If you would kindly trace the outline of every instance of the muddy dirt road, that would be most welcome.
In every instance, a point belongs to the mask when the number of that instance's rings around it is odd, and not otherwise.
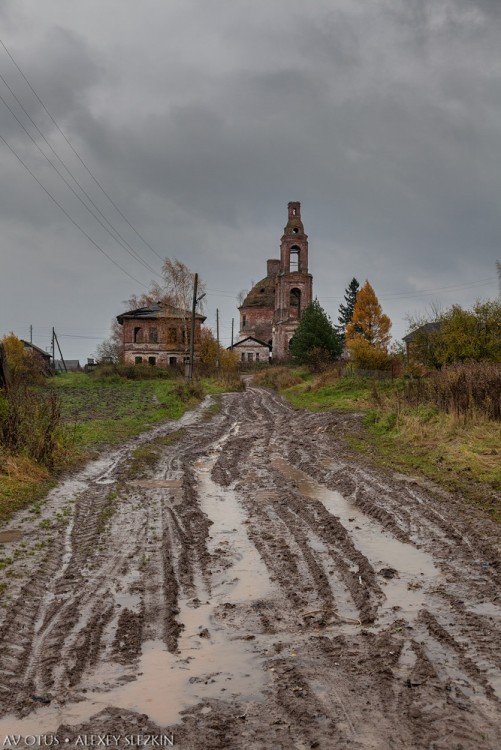
[[[20,747],[39,735],[44,746],[128,746],[144,744],[190,748],[428,748],[501,748],[501,607],[499,529],[456,499],[434,494],[411,479],[378,471],[344,446],[343,435],[353,427],[355,417],[294,411],[276,394],[250,387],[245,393],[227,394],[216,404],[209,399],[177,423],[166,423],[89,466],[54,489],[39,517],[27,512],[16,517],[1,545],[8,607],[0,611],[0,744],[6,735],[21,735]]]

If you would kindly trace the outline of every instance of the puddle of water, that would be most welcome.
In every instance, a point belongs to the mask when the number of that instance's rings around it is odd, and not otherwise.
[[[354,632],[358,632],[359,626],[354,624],[359,622],[359,612],[348,589],[344,583],[336,574],[335,564],[330,555],[329,549],[324,542],[310,531],[307,538],[310,547],[321,556],[320,561],[329,581],[330,587],[334,596],[338,616],[351,622],[336,622],[336,632],[350,634]]]
[[[215,453],[209,459],[198,461],[194,466],[195,472],[198,482],[198,493],[202,510],[212,521],[210,528],[209,552],[224,549],[225,559],[231,562],[231,567],[224,571],[224,579],[215,583],[214,592],[215,597],[232,603],[259,599],[271,595],[272,585],[266,568],[257,550],[248,537],[245,526],[246,516],[237,499],[235,491],[231,488],[224,488],[214,482],[211,477],[211,472],[219,454]]]
[[[465,603],[465,610],[483,617],[494,619],[501,619],[501,607],[492,602],[484,602],[480,603]]]
[[[128,483],[132,486],[142,487],[147,488],[178,488],[182,487],[182,481],[177,479],[152,479],[148,480],[132,480]]]
[[[23,532],[20,530],[16,530],[12,530],[0,532],[0,543],[4,543],[13,542],[17,541],[23,537]]]
[[[232,564],[220,573],[210,596],[200,579],[196,581],[196,595],[179,603],[179,620],[185,626],[178,643],[179,653],[168,653],[162,640],[154,640],[143,643],[141,660],[136,673],[137,679],[115,686],[124,672],[120,665],[107,662],[86,677],[82,687],[88,688],[85,701],[58,706],[55,702],[46,707],[37,708],[31,716],[21,720],[10,717],[0,720],[0,734],[41,734],[55,731],[61,723],[73,725],[86,721],[107,706],[114,706],[146,714],[161,727],[178,722],[181,711],[209,698],[229,699],[235,696],[240,701],[265,701],[266,672],[262,668],[256,642],[239,638],[214,616],[214,612],[223,602],[250,603],[272,593],[272,586],[265,567],[256,549],[249,539],[244,524],[246,518],[233,489],[220,487],[211,480],[211,472],[218,456],[217,451],[204,462],[197,462],[195,470],[202,507],[212,521],[209,549],[213,554],[217,548],[227,550],[224,558]],[[124,593],[115,591],[115,601],[132,609],[139,604],[139,596],[125,592],[131,589],[126,584]],[[220,447],[224,444],[227,436],[220,441]],[[201,603],[194,607],[194,599]]]
[[[381,576],[377,577],[386,599],[379,615],[396,613],[412,621],[423,606],[426,589],[432,584],[435,584],[439,573],[430,555],[418,549],[411,544],[403,543],[396,539],[376,521],[366,515],[344,498],[339,492],[331,490],[314,480],[302,471],[292,466],[283,459],[275,458],[272,465],[288,479],[292,480],[297,484],[299,492],[305,496],[320,501],[329,513],[337,518],[348,532],[353,544],[368,560],[377,573],[383,568],[393,568],[398,571],[398,577],[387,580]]]

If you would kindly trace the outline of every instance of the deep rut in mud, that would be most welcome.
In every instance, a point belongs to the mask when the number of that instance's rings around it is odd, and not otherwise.
[[[68,747],[80,745],[84,736],[106,735],[125,747],[133,736],[174,737],[176,746],[187,748],[501,748],[501,608],[498,527],[457,499],[422,488],[415,480],[374,469],[364,458],[349,451],[343,439],[356,418],[332,413],[310,414],[293,409],[274,393],[250,387],[246,392],[222,396],[218,412],[209,399],[177,423],[167,423],[132,441],[59,485],[48,498],[41,517],[20,513],[8,529],[0,549],[6,561],[6,602],[0,627],[0,742],[7,735],[54,735]],[[132,454],[140,444],[150,449],[143,466]]]

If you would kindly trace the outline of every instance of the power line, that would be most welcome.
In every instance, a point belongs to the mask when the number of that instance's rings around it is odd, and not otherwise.
[[[119,214],[133,231],[141,240],[161,261],[165,260],[135,228],[111,197],[98,180],[79,154],[63,131],[38,94],[6,46],[1,38],[0,43],[22,77],[46,113],[68,145],[89,175]]]
[[[83,200],[53,162],[49,158],[0,93],[0,100],[5,106],[23,129],[38,150],[62,180],[84,207],[115,241],[123,247],[133,258],[139,262],[150,271],[156,275],[158,273],[145,261],[139,256],[108,220],[96,205],[88,194],[64,163],[55,151],[14,94],[13,94],[23,110],[43,139],[66,170],[94,207],[104,219],[108,223],[119,239],[115,236],[89,207]],[[0,79],[6,83],[2,75],[0,73]],[[7,83],[6,85],[12,93],[13,93]]]
[[[0,139],[8,148],[15,157],[43,190],[71,222],[95,247],[117,267],[127,275],[131,279],[148,290],[148,286],[144,284],[132,275],[109,255],[71,216],[35,175],[23,160],[17,153],[14,148],[10,146],[6,139],[0,134]]]
[[[406,293],[406,292],[393,293],[378,295],[379,300],[396,299],[404,299],[416,297],[426,294],[433,294],[437,292],[470,288],[476,286],[486,286],[492,283],[492,278],[487,279],[482,279],[464,284],[446,287],[443,287]],[[322,296],[318,299],[340,300],[344,299],[344,296]]]

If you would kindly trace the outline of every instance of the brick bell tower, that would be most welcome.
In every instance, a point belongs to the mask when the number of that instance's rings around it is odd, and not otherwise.
[[[287,359],[289,355],[289,342],[298,325],[302,312],[312,301],[312,276],[308,271],[308,238],[304,231],[301,215],[301,202],[288,202],[288,219],[281,241],[280,270],[277,277],[275,289],[275,307],[272,331],[273,353],[274,359]]]

